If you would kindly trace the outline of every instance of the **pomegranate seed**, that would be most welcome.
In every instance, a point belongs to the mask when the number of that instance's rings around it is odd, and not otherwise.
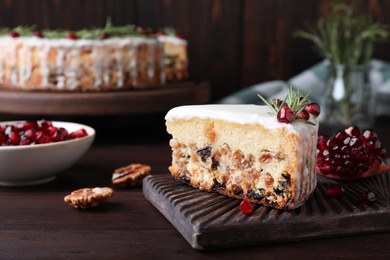
[[[282,123],[291,123],[295,118],[293,111],[288,107],[283,107],[278,111],[277,116],[277,120]]]
[[[28,129],[24,132],[24,136],[28,139],[34,141],[36,136],[36,131],[33,129]]]
[[[180,39],[184,39],[184,36],[182,34],[178,33],[177,32],[176,37]]]
[[[156,33],[161,36],[162,36],[166,35],[165,31],[161,30]]]
[[[72,33],[68,33],[67,38],[68,39],[72,40],[76,40],[77,38],[76,34]]]
[[[20,141],[20,145],[24,146],[22,145],[28,145],[32,142],[29,141],[31,140],[25,139]]]
[[[316,103],[310,103],[306,105],[305,108],[306,111],[314,116],[319,116],[319,115],[321,111],[320,106]]]
[[[47,133],[51,136],[57,132],[58,130],[58,128],[51,126],[47,128]]]
[[[63,141],[76,138],[80,138],[88,135],[85,129],[80,129],[76,131],[70,135],[66,129],[62,127],[54,127],[51,121],[42,120],[39,122],[35,121],[31,121],[19,122],[12,125],[0,126],[0,146],[9,145],[20,145],[39,144],[46,143]]]
[[[347,179],[353,179],[357,176],[360,176],[371,170],[372,167],[379,167],[382,162],[381,160],[387,153],[385,148],[381,146],[381,143],[376,133],[371,130],[360,131],[359,127],[351,127],[344,131],[337,132],[335,136],[328,137],[326,136],[319,136],[317,144],[317,168],[319,172],[332,178]]]
[[[362,194],[361,194],[359,198],[362,203],[365,204],[369,204],[373,203],[376,199],[375,193],[371,191],[367,191]]]
[[[109,35],[107,33],[103,32],[99,34],[99,38],[101,39],[105,39],[109,38]]]
[[[375,142],[378,140],[378,136],[377,135],[374,131],[370,130],[365,130],[361,135],[362,142],[365,144],[370,141]]]
[[[350,130],[350,134],[351,136],[359,138],[360,136],[360,129],[356,126],[353,127],[349,129],[352,129]]]
[[[310,116],[310,115],[306,110],[302,110],[297,116],[296,119],[307,120],[305,121],[309,120]]]
[[[8,136],[8,143],[11,145],[18,145],[20,142],[20,137],[18,133],[16,132],[11,132]]]
[[[31,129],[38,129],[39,127],[37,121],[25,121],[23,124],[23,126],[24,130]]]
[[[0,147],[2,144],[3,146],[6,140],[6,135],[2,132],[0,132]]]
[[[10,37],[16,38],[20,36],[20,34],[19,33],[14,31],[11,31],[8,33]]]
[[[142,27],[140,27],[138,31],[139,31],[139,33],[143,34],[147,34],[147,29],[146,29]]]
[[[239,210],[246,214],[248,214],[252,212],[253,208],[249,199],[247,198],[243,200],[240,204],[238,208],[239,208]]]
[[[88,135],[85,129],[82,128],[76,131],[71,133],[70,135],[72,139],[80,138],[84,137]]]
[[[40,31],[36,31],[34,32],[34,36],[35,36],[39,38],[43,38],[44,37],[42,32]]]
[[[339,198],[343,197],[344,193],[344,189],[339,185],[334,185],[336,186],[331,186],[327,188],[326,188],[325,192],[327,196],[335,198]]]

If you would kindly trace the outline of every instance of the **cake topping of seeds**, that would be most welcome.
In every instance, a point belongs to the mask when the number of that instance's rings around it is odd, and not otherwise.
[[[276,116],[278,121],[282,123],[291,123],[294,121],[299,121],[313,125],[315,124],[308,120],[310,119],[310,114],[316,117],[320,114],[320,106],[315,103],[309,103],[308,98],[312,92],[310,91],[303,97],[299,87],[296,91],[290,86],[287,93],[286,97],[282,100],[274,98],[268,102],[265,98],[258,94],[259,98],[267,105],[271,108],[272,112],[269,113]]]

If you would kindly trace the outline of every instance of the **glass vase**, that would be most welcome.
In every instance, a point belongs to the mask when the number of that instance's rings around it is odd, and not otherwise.
[[[375,102],[375,94],[371,86],[369,76],[369,65],[363,65],[346,66],[342,65],[329,65],[328,70],[328,75],[325,88],[320,101],[321,111],[320,120],[321,124],[328,128],[342,129],[351,126],[357,126],[362,129],[370,128],[374,126],[376,109]]]

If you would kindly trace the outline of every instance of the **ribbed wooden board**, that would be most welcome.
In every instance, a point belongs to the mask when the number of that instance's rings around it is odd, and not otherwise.
[[[291,211],[278,210],[256,205],[252,213],[247,215],[241,212],[238,208],[240,201],[217,194],[200,191],[174,179],[169,175],[152,175],[144,179],[143,186],[144,195],[172,224],[190,244],[193,248],[202,250],[251,246],[274,243],[359,234],[365,233],[390,231],[390,173],[356,181],[344,181],[338,182],[318,175],[318,184],[316,190],[305,204],[299,208]],[[345,194],[341,199],[330,198],[325,195],[325,187],[339,183],[345,188]],[[370,205],[362,204],[359,200],[359,195],[367,190],[373,191],[376,195],[376,201]]]

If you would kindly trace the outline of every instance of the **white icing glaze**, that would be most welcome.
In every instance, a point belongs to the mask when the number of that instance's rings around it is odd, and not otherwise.
[[[175,107],[169,111],[165,117],[166,121],[171,121],[175,119],[189,119],[194,117],[203,118],[210,118],[243,124],[260,124],[269,129],[272,129],[284,127],[290,129],[290,130],[299,132],[309,125],[301,122],[294,122],[290,124],[281,123],[277,121],[276,116],[267,114],[271,112],[271,110],[268,106],[250,105],[223,105],[217,104],[215,105],[195,105]],[[311,118],[310,120],[317,123],[317,119]]]
[[[177,37],[165,35],[159,35],[158,38],[159,41],[164,42],[168,42],[179,45],[187,45],[187,41],[183,39]]]

